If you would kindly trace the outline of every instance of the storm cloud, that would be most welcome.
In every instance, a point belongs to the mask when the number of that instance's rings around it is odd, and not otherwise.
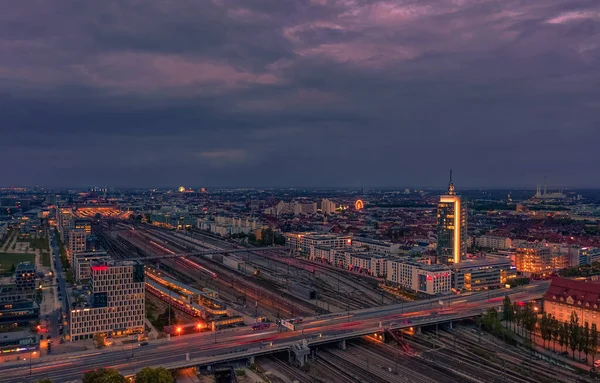
[[[600,3],[595,0],[467,0],[377,1],[355,0],[170,0],[81,2],[72,0],[30,0],[6,3],[0,15],[0,185],[10,185],[146,187],[177,186],[444,186],[448,169],[453,167],[459,187],[532,187],[546,175],[551,185],[566,187],[600,187],[596,155],[600,129]]]

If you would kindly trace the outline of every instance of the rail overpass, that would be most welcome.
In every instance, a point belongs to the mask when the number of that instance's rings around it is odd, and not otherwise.
[[[6,363],[0,366],[0,382],[33,382],[46,377],[55,382],[63,382],[80,378],[85,371],[103,367],[115,368],[127,375],[132,374],[147,366],[162,366],[172,370],[189,367],[204,368],[234,361],[254,358],[261,355],[289,351],[291,358],[304,358],[310,353],[310,349],[324,344],[339,342],[343,348],[345,340],[380,332],[385,328],[400,329],[408,327],[416,328],[455,321],[479,315],[488,308],[502,306],[502,298],[508,293],[513,301],[527,301],[541,298],[548,287],[548,282],[538,282],[517,291],[500,290],[447,297],[442,300],[444,304],[440,305],[438,299],[393,305],[306,318],[301,326],[295,332],[275,327],[265,331],[254,331],[245,327],[151,341],[147,346],[139,347],[132,345],[60,355],[47,356],[36,360]]]

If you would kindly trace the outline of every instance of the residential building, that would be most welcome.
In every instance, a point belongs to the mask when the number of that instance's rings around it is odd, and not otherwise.
[[[85,251],[87,252],[73,254],[73,260],[74,258],[73,267],[76,281],[80,283],[84,282],[90,279],[91,275],[91,269],[90,267],[93,262],[103,260],[109,260],[112,258],[104,251]]]
[[[69,231],[68,237],[68,241],[67,252],[70,260],[70,264],[73,265],[74,263],[74,254],[81,253],[86,251],[86,239],[87,235],[85,229],[74,229]]]
[[[56,212],[57,226],[61,240],[65,243],[68,230],[72,227],[73,211],[71,207],[57,207]]]
[[[488,235],[484,235],[475,239],[475,244],[477,247],[490,249],[497,250],[504,250],[512,248],[512,240],[507,237]]]
[[[15,274],[15,283],[17,290],[24,291],[28,291],[36,289],[36,270],[35,265],[29,262],[22,262],[16,267]]]
[[[471,291],[484,289],[497,288],[505,285],[508,279],[516,277],[516,269],[511,268],[511,259],[507,257],[503,259],[466,260],[452,266],[453,274],[453,283],[452,287],[456,290],[460,291],[462,290]]]
[[[515,262],[518,272],[530,277],[541,277],[549,275],[558,270],[568,267],[568,258],[566,255],[552,251],[551,247],[546,242],[536,242],[526,246],[517,248],[517,253],[515,256]]]
[[[91,221],[86,219],[75,219],[73,222],[73,227],[76,231],[77,230],[81,229],[85,231],[86,235],[89,236],[91,235]]]
[[[336,207],[335,203],[327,199],[323,199],[320,205],[322,214],[327,215],[331,215],[336,213]]]
[[[561,322],[570,322],[571,313],[576,312],[580,324],[589,323],[590,329],[594,323],[600,329],[600,283],[559,278],[553,278],[543,300],[543,310]]]
[[[352,247],[362,247],[367,249],[372,252],[391,255],[392,254],[397,254],[400,248],[400,244],[396,244],[389,242],[385,241],[381,241],[363,237],[354,237],[351,241]]]
[[[456,195],[452,181],[452,173],[450,173],[450,180],[448,188],[448,194],[441,196],[438,204],[437,217],[437,263],[459,263],[466,258],[467,244],[467,230],[466,225],[467,219],[465,206],[461,204],[461,198]]]
[[[129,261],[103,261],[92,262],[91,268],[90,287],[91,285],[90,308],[80,308],[75,305],[71,312],[70,340],[74,341],[93,338],[94,334],[100,333],[115,336],[119,336],[142,333],[144,329],[145,305],[144,266],[140,263]]]

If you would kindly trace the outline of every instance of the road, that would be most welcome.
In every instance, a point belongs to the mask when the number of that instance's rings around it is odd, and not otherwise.
[[[47,377],[54,382],[62,382],[81,378],[85,371],[103,367],[115,368],[121,371],[136,371],[147,366],[167,366],[174,363],[185,361],[186,352],[190,354],[190,358],[202,365],[204,358],[244,351],[263,351],[271,347],[290,345],[303,339],[316,342],[331,338],[343,336],[352,337],[354,334],[380,330],[380,326],[386,327],[395,322],[397,327],[416,325],[438,317],[452,318],[457,315],[475,315],[488,308],[501,306],[506,290],[476,293],[448,297],[443,299],[444,305],[440,305],[438,299],[406,303],[354,311],[343,314],[329,314],[305,319],[302,330],[292,331],[282,331],[277,328],[256,332],[247,327],[224,330],[211,333],[202,333],[153,341],[149,345],[140,347],[113,347],[102,350],[94,350],[58,356],[49,356],[34,361],[30,376],[28,363],[20,362],[6,363],[0,367],[0,382],[28,382]],[[546,290],[549,282],[542,281],[511,292],[511,300],[516,301],[525,301],[541,297]],[[403,323],[410,321],[409,325]]]

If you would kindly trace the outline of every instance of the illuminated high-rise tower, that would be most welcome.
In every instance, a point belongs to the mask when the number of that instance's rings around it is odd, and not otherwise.
[[[437,214],[438,233],[437,244],[437,253],[438,263],[458,263],[466,257],[467,246],[466,213],[466,208],[461,203],[460,197],[456,195],[452,181],[452,171],[450,171],[450,181],[448,187],[448,194],[440,197]]]

